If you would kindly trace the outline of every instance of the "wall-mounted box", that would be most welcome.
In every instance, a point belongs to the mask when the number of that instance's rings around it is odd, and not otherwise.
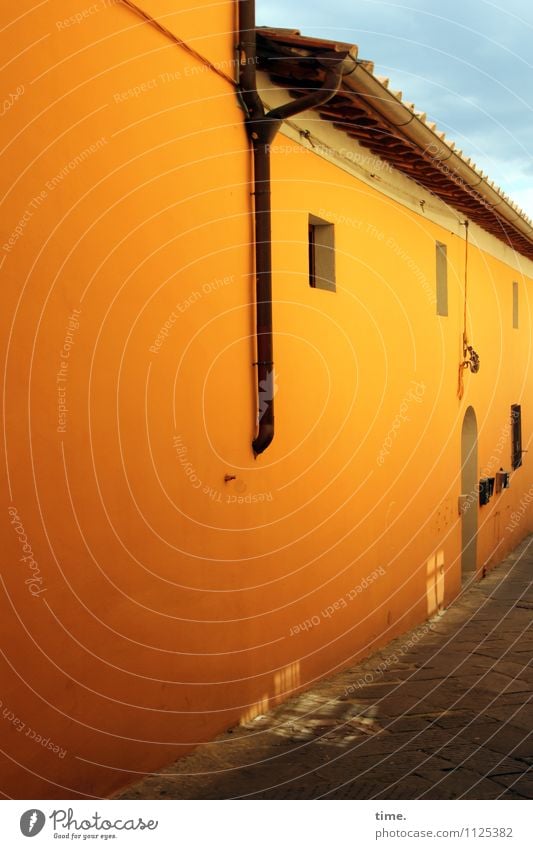
[[[509,472],[502,469],[496,473],[496,481],[495,488],[497,493],[498,493],[505,489],[509,488],[510,484],[510,472]]]
[[[479,484],[479,502],[480,506],[486,505],[489,502],[494,490],[494,478],[485,477],[480,479]]]

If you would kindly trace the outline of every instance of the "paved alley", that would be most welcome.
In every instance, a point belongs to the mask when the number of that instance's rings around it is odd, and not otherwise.
[[[529,537],[517,550],[483,580],[470,587],[443,615],[400,637],[362,663],[320,683],[311,690],[289,700],[265,716],[226,733],[158,774],[150,775],[117,796],[123,799],[216,799],[235,798],[288,799],[516,799],[533,798],[533,725],[532,610],[533,537]]]

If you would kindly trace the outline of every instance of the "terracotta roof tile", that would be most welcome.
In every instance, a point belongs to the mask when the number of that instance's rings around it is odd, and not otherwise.
[[[390,89],[388,78],[374,75],[374,62],[358,59],[357,45],[304,36],[294,29],[275,29],[263,27],[258,29],[258,51],[261,65],[276,83],[286,87],[296,96],[315,87],[324,74],[325,58],[332,53],[347,53],[354,61],[354,70],[347,75],[340,91],[319,111],[322,116],[444,200],[461,213],[524,255],[533,260],[533,224],[526,214],[473,163],[427,116],[412,103],[403,101],[403,92]]]

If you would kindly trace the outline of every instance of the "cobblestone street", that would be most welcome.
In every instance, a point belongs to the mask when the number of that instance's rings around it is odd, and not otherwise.
[[[266,715],[226,733],[161,772],[144,778],[115,797],[125,799],[223,799],[227,798],[332,799],[533,799],[533,726],[532,609],[533,536],[528,538],[508,559],[469,589],[442,615],[394,641],[362,663],[318,684],[312,690],[293,698]]]

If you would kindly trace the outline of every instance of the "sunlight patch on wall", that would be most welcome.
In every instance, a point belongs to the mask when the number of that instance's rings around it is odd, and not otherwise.
[[[427,613],[429,617],[442,611],[444,599],[444,585],[445,581],[444,566],[444,550],[439,550],[428,559],[427,563],[426,572],[427,576],[426,581]]]
[[[245,725],[258,717],[263,715],[268,712],[269,706],[269,698],[268,694],[264,694],[261,699],[249,707],[241,716],[240,721],[240,725]]]
[[[275,690],[275,703],[278,704],[283,701],[300,686],[300,663],[298,661],[290,664],[275,674],[274,678]]]

